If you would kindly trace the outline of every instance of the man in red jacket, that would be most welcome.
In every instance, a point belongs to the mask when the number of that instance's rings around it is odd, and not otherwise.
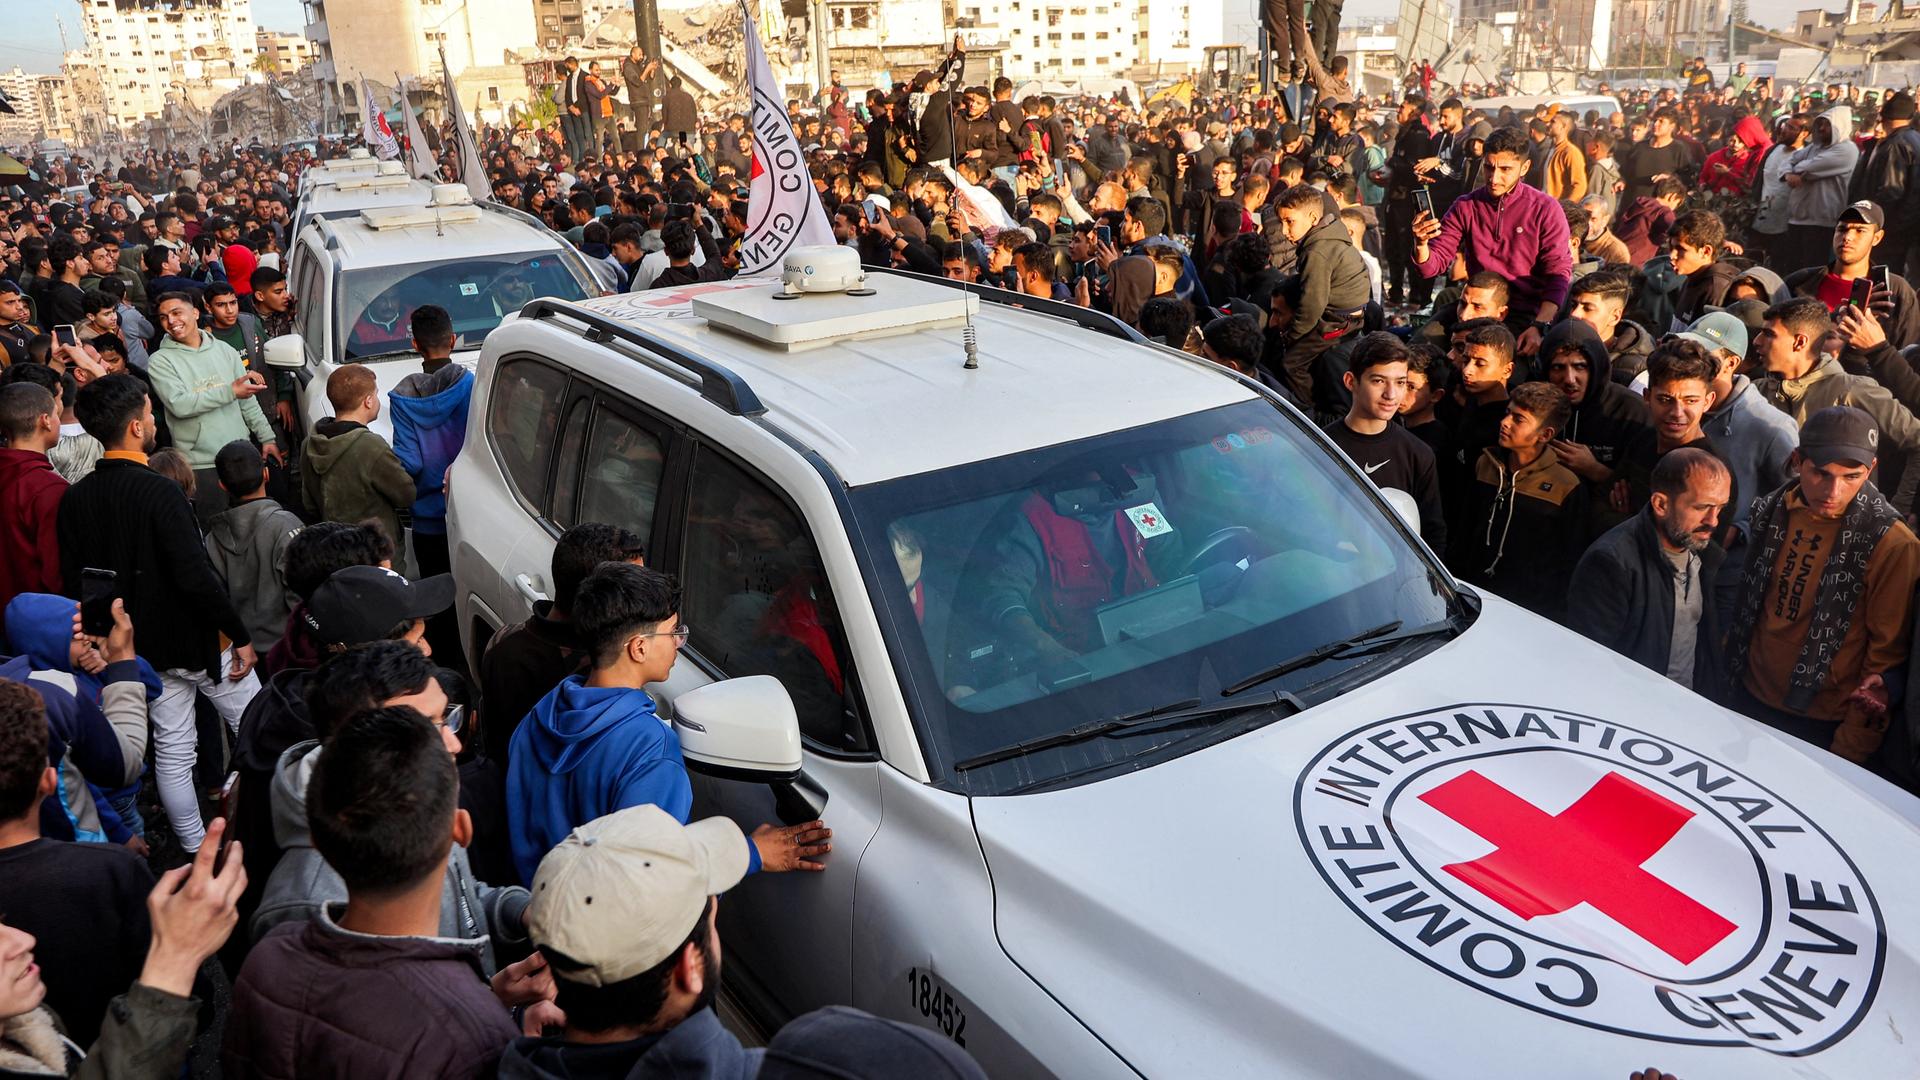
[[[46,452],[59,440],[59,408],[56,399],[42,386],[22,380],[0,388],[0,434],[8,444],[0,450],[0,614],[15,595],[30,592],[58,594],[61,590],[60,557],[56,525],[58,504],[69,486],[50,465]]]

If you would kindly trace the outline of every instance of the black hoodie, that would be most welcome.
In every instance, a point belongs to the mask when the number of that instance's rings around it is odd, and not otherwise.
[[[1655,343],[1654,336],[1634,321],[1623,318],[1617,325],[1613,336],[1607,344],[1612,363],[1610,377],[1612,381],[1623,387],[1629,386],[1638,375],[1645,370],[1647,360]]]
[[[1643,398],[1612,379],[1612,361],[1605,345],[1588,323],[1567,317],[1554,324],[1544,336],[1538,354],[1544,379],[1547,359],[1566,342],[1577,346],[1587,355],[1589,370],[1587,389],[1581,401],[1575,405],[1562,439],[1587,446],[1599,463],[1617,469],[1627,448],[1652,427],[1649,410]],[[1609,480],[1589,487],[1610,486]],[[1596,497],[1604,497],[1604,492],[1594,491]]]

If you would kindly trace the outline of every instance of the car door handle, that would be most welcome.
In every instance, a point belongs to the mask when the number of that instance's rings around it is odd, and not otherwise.
[[[515,583],[518,593],[530,603],[545,601],[550,599],[535,583],[530,575],[523,573],[516,576]]]

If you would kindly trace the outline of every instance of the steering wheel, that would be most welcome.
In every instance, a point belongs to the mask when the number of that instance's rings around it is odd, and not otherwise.
[[[1249,527],[1236,525],[1220,529],[1207,536],[1187,559],[1177,576],[1191,575],[1206,566],[1221,562],[1233,562],[1241,558],[1250,558],[1258,554],[1259,543],[1255,533]]]

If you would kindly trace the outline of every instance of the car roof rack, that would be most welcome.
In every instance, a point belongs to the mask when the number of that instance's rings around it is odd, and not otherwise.
[[[867,265],[862,268],[868,273],[884,273],[932,283],[974,294],[984,303],[991,303],[1038,312],[1065,319],[1085,329],[1133,343],[1148,343],[1148,339],[1136,329],[1112,315],[1066,302],[1034,297],[1004,289],[896,268]]]
[[[573,303],[551,298],[539,298],[529,302],[520,311],[521,317],[536,320],[559,316],[579,322],[589,328],[588,339],[597,341],[615,338],[645,350],[652,355],[698,377],[702,397],[735,415],[752,418],[764,414],[767,410],[749,384],[736,373],[721,365],[688,354],[628,324]]]

